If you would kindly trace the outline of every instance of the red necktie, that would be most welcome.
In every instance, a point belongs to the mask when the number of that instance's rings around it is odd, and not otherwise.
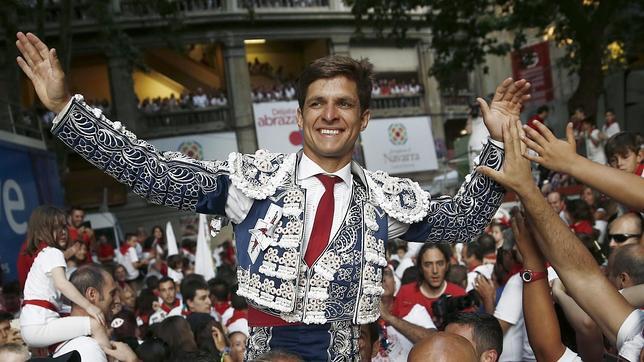
[[[304,259],[308,266],[311,267],[316,260],[325,249],[329,241],[333,221],[334,209],[334,187],[335,183],[341,182],[342,178],[319,174],[315,176],[321,181],[325,188],[325,191],[317,207],[313,226],[305,254]]]

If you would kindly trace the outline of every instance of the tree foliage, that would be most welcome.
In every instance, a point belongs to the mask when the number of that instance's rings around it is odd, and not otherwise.
[[[445,0],[347,0],[358,22],[358,29],[367,26],[375,28],[381,36],[399,38],[405,36],[410,27],[427,27],[432,31],[431,44],[436,57],[430,72],[445,86],[454,72],[473,69],[479,65],[484,65],[487,54],[503,55],[525,44],[531,31],[553,41],[566,51],[561,63],[571,72],[579,75],[579,86],[569,103],[582,104],[594,113],[597,98],[601,92],[603,72],[614,66],[624,66],[634,61],[641,50],[643,28],[643,0],[469,0],[465,1]],[[513,38],[500,37],[501,32],[508,32]]]

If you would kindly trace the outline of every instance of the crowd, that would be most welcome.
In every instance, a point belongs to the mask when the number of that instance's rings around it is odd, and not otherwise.
[[[146,98],[139,102],[138,107],[140,111],[149,114],[160,112],[170,112],[180,110],[188,110],[203,109],[211,107],[223,107],[228,105],[228,101],[225,93],[221,90],[215,90],[210,92],[206,92],[200,87],[194,92],[184,92],[177,98],[173,93],[168,97]]]
[[[317,170],[337,158],[326,158],[319,164],[303,156],[297,175],[278,171],[277,157],[261,151],[248,158],[231,157],[226,165],[167,158],[114,123],[89,112],[79,121],[68,113],[61,122],[65,132],[56,133],[64,142],[76,136],[81,141],[70,145],[80,153],[86,153],[88,141],[73,130],[93,119],[97,135],[121,140],[118,149],[87,158],[106,167],[112,175],[122,165],[124,182],[150,200],[209,214],[225,213],[235,226],[237,253],[230,240],[214,253],[218,272],[203,270],[206,230],[200,230],[197,245],[188,237],[179,246],[157,226],[150,237],[128,232],[115,249],[105,237],[98,237],[83,224],[83,211],[73,207],[68,213],[51,206],[36,207],[29,220],[26,239],[18,258],[18,282],[3,287],[0,309],[6,311],[1,328],[0,359],[24,361],[39,348],[47,348],[54,357],[85,360],[158,361],[210,360],[297,361],[308,355],[310,360],[415,361],[641,361],[644,357],[644,243],[641,214],[644,209],[643,142],[639,135],[619,132],[606,140],[607,165],[578,154],[574,122],[567,124],[565,139],[557,139],[540,118],[522,126],[518,116],[531,86],[526,80],[506,79],[498,88],[491,103],[478,99],[490,138],[479,157],[478,166],[455,197],[443,196],[431,200],[415,183],[354,167],[358,177],[370,176],[361,182],[352,176],[350,161],[356,136],[369,118],[348,100],[338,105],[353,113],[351,141],[330,142],[348,163],[331,176]],[[369,63],[334,55],[313,62],[301,77],[328,67],[351,67],[365,78],[354,81],[341,72],[329,78],[343,85],[328,93],[325,76],[303,86],[316,102],[364,96],[363,108],[369,104]],[[43,58],[33,49],[46,47],[36,36],[19,33],[20,66],[42,91],[44,83],[61,93],[65,84],[59,79],[44,81],[33,72],[37,66],[62,73],[59,65]],[[579,197],[563,198],[560,189],[549,189],[546,195],[534,180],[532,163],[588,186]],[[313,130],[319,115],[305,112],[307,135],[326,144],[330,135],[342,133],[336,129],[321,129],[317,139]],[[148,168],[118,162],[122,152],[147,153],[150,157],[136,156],[153,165]],[[519,205],[492,217],[506,191],[515,194]],[[193,178],[202,188],[190,182],[150,185],[155,177]],[[343,213],[335,213],[335,200],[350,196],[355,202]],[[336,215],[347,220],[332,239],[331,232]],[[305,191],[320,198],[317,204],[305,204]],[[605,238],[594,221],[605,214]],[[63,97],[50,107],[58,113],[68,101]],[[315,182],[309,189],[291,186],[306,173],[301,184]],[[312,155],[324,158],[327,149],[313,148]],[[590,208],[598,198],[613,206]],[[86,107],[79,96],[71,101],[72,107]],[[354,184],[351,194],[333,192]],[[315,209],[314,223],[301,221]],[[584,124],[585,138],[594,133]],[[272,171],[287,181],[274,181]],[[310,239],[300,238],[309,226]],[[287,156],[292,168],[296,155]],[[286,249],[279,256],[275,244]],[[461,223],[460,219],[469,217],[473,223]],[[131,176],[132,169],[144,175]],[[215,177],[223,169],[226,177]]]
[[[421,84],[418,83],[416,79],[407,80],[387,79],[381,79],[376,81],[375,81],[372,87],[372,97],[401,96],[418,95],[423,93],[424,89]]]
[[[217,265],[216,277],[209,280],[194,272],[196,245],[194,238],[188,231],[174,254],[169,253],[167,240],[161,227],[155,226],[148,235],[140,228],[134,233],[128,233],[118,248],[104,235],[97,235],[83,223],[84,210],[74,207],[65,214],[57,208],[44,206],[34,211],[29,223],[28,238],[19,257],[19,281],[4,284],[0,303],[0,361],[11,355],[51,355],[57,357],[76,352],[92,361],[106,360],[106,353],[119,360],[164,361],[242,361],[249,332],[246,300],[236,294],[235,253],[232,241],[228,241],[212,253]],[[550,351],[540,336],[546,332],[556,337],[546,339],[566,350],[561,361],[576,361],[576,354],[585,361],[599,361],[617,353],[618,334],[607,335],[601,316],[595,316],[588,304],[566,281],[564,275],[571,266],[560,266],[550,257],[550,266],[546,268],[541,254],[534,239],[556,237],[554,231],[540,235],[536,219],[528,212],[514,209],[510,218],[506,212],[498,212],[484,234],[469,242],[456,244],[410,243],[397,239],[388,244],[388,264],[383,273],[380,321],[362,327],[361,341],[362,361],[428,360],[426,356],[414,360],[415,350],[426,348],[424,341],[446,338],[448,342],[457,334],[469,340],[471,351],[462,345],[458,353],[473,352],[480,361],[521,361],[538,360]],[[616,190],[607,190],[596,180],[601,174],[586,176],[582,173],[569,175],[589,183],[579,195],[563,196],[554,189],[543,194],[548,206],[580,241],[579,260],[587,252],[591,261],[635,309],[644,305],[644,236],[642,226],[641,204],[615,196]],[[604,150],[616,169],[640,176],[644,157],[641,137],[621,131],[607,140]],[[37,303],[58,292],[66,296],[66,304],[45,310]],[[286,352],[274,352],[265,360],[298,359]],[[51,343],[51,334],[60,339],[63,330],[66,343]],[[530,289],[531,279],[545,281],[539,288]],[[555,317],[552,302],[562,313]],[[609,314],[613,307],[607,307],[602,313]],[[528,263],[534,270],[526,273]]]

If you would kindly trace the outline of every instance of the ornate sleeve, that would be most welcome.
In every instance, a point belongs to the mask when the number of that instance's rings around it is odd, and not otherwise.
[[[400,238],[404,240],[423,242],[468,242],[480,234],[494,215],[502,202],[505,190],[500,184],[483,175],[474,171],[466,176],[464,182],[455,196],[443,196],[430,200],[426,217],[420,221],[410,224],[409,228]],[[503,149],[489,140],[475,161],[475,165],[484,165],[500,171],[503,160]]]
[[[88,106],[80,95],[76,95],[54,121],[52,132],[65,144],[92,164],[131,188],[136,194],[153,203],[180,209],[215,214],[224,214],[226,198],[229,183],[227,162],[217,161],[199,161],[185,156],[178,152],[159,152],[151,144],[139,139],[119,122],[111,122],[99,110]]]

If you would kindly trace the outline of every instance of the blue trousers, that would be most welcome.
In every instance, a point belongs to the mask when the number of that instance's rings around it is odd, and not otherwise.
[[[360,334],[360,325],[353,325],[349,320],[318,325],[301,325],[270,327],[250,327],[250,336],[247,343],[245,360],[250,361],[258,359],[264,354],[273,351],[283,351],[296,354],[305,361],[359,361],[359,354],[358,341]]]

